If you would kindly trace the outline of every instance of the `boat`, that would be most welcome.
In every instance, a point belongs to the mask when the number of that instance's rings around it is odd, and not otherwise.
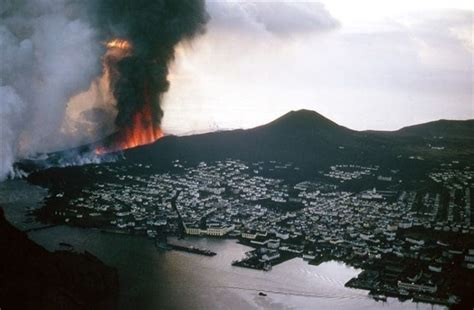
[[[259,292],[259,296],[266,296],[268,295],[262,292]]]

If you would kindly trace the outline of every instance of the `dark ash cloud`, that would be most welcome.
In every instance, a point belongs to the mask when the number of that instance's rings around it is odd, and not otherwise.
[[[133,54],[122,59],[117,64],[118,78],[112,81],[111,87],[117,102],[118,115],[115,123],[120,128],[130,126],[134,115],[146,104],[150,104],[154,118],[154,125],[160,125],[163,112],[161,106],[161,95],[169,89],[169,82],[167,78],[170,63],[174,57],[174,48],[180,41],[192,39],[196,35],[203,33],[208,19],[204,0],[100,0],[98,7],[97,24],[106,40],[117,38],[125,39],[131,42],[133,49]]]

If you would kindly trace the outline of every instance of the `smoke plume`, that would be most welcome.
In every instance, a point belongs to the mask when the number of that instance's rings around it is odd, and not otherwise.
[[[160,104],[160,95],[168,90],[169,84],[167,79],[169,62],[174,58],[174,48],[176,44],[185,39],[189,39],[198,34],[203,32],[207,17],[204,1],[188,0],[163,0],[159,1],[153,0],[102,0],[99,6],[99,27],[107,38],[120,38],[129,41],[133,47],[133,55],[125,57],[118,62],[116,67],[118,78],[111,80],[114,96],[117,101],[118,114],[116,120],[116,125],[120,128],[132,125],[134,115],[142,109],[144,104],[151,104],[154,125],[159,125],[163,114]]]
[[[0,143],[0,180],[11,172],[12,163],[21,156],[64,148],[71,139],[60,132],[69,99],[85,90],[104,73],[103,69],[104,61],[110,66],[109,78],[110,90],[115,100],[116,117],[115,122],[118,132],[133,133],[137,125],[159,129],[162,116],[161,95],[168,90],[168,66],[173,59],[176,44],[203,32],[207,18],[204,0],[37,0],[0,0],[0,89]],[[116,39],[123,40],[131,45],[131,51],[115,58],[106,56],[107,43]]]

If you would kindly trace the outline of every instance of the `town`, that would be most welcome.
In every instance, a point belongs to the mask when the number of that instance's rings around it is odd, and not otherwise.
[[[417,189],[405,189],[395,169],[381,175],[380,166],[365,166],[353,164],[340,164],[329,167],[324,171],[314,171],[314,179],[294,182],[273,176],[275,171],[297,171],[301,169],[293,164],[272,161],[251,163],[230,159],[191,165],[175,159],[170,170],[157,173],[149,165],[135,164],[136,173],[130,174],[131,168],[113,165],[90,165],[87,169],[106,180],[75,191],[69,191],[64,187],[53,188],[41,213],[51,223],[98,227],[105,232],[141,234],[158,240],[169,235],[230,238],[255,248],[232,265],[268,271],[274,266],[291,258],[300,257],[312,265],[331,260],[337,260],[365,270],[357,277],[349,281],[347,286],[369,290],[375,299],[384,300],[389,296],[448,305],[455,304],[474,290],[474,230],[471,201],[473,197],[474,171],[455,162],[443,164],[429,173],[425,187]],[[347,184],[362,179],[373,181],[365,183],[380,185],[353,192]]]

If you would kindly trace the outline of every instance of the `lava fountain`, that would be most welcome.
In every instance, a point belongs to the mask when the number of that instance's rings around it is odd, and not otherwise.
[[[100,145],[95,148],[95,153],[99,155],[131,148],[152,143],[164,136],[164,135],[160,127],[154,124],[150,106],[148,105],[144,105],[143,109],[134,115],[132,125],[126,127],[105,139]]]
[[[191,40],[196,36],[204,33],[208,17],[205,7],[205,0],[142,0],[138,1],[124,0],[101,0],[98,6],[101,18],[96,22],[101,30],[101,38],[108,38],[104,44],[107,50],[103,58],[103,74],[107,76],[110,93],[115,101],[114,108],[117,113],[114,122],[116,133],[103,140],[96,150],[97,154],[113,152],[153,142],[162,137],[161,122],[164,113],[162,107],[163,96],[168,90],[170,85],[169,76],[170,64],[174,59],[176,49],[179,43]]]
[[[164,136],[159,124],[155,121],[158,117],[154,113],[152,106],[153,98],[151,98],[149,89],[150,83],[144,78],[140,83],[137,91],[141,91],[143,94],[137,97],[144,101],[139,104],[132,104],[140,107],[133,115],[130,122],[125,125],[120,127],[118,131],[105,139],[95,149],[96,154],[102,154],[114,152],[152,143]],[[110,85],[115,85],[120,78],[119,62],[128,57],[132,57],[133,53],[133,46],[129,41],[122,39],[114,39],[105,43],[107,51],[103,58],[103,78],[108,80]]]

